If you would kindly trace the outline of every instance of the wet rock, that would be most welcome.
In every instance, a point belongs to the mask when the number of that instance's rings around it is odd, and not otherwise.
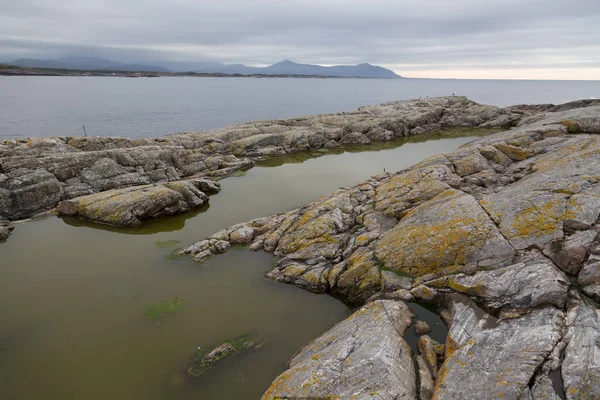
[[[289,369],[277,377],[262,399],[292,398],[365,398],[376,396],[387,399],[400,398],[416,398],[418,389],[416,383],[416,372],[411,350],[402,336],[411,323],[413,313],[407,305],[401,302],[380,300],[368,304],[305,347],[289,362]]]
[[[424,321],[419,320],[415,322],[414,326],[415,332],[419,335],[426,334],[432,331],[428,323]]]
[[[187,369],[187,374],[191,377],[199,377],[207,370],[223,359],[252,348],[256,346],[256,342],[252,341],[246,336],[240,336],[230,340],[226,341],[211,349],[199,349],[192,363]]]

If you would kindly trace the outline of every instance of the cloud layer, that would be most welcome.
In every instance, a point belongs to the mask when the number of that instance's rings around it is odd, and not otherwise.
[[[600,67],[600,0],[370,0],[256,0],[252,1],[226,0],[215,1],[179,0],[0,0],[0,61],[22,57],[51,58],[72,55],[90,55],[110,58],[120,61],[211,61],[263,65],[289,58],[299,62],[326,64],[353,64],[368,62],[388,67],[402,74],[413,75],[427,71],[470,71],[562,69],[596,73]]]

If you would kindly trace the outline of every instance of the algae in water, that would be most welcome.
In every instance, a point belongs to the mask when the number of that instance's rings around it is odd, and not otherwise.
[[[160,303],[152,304],[148,306],[146,311],[144,314],[147,318],[151,319],[155,319],[160,317],[168,313],[173,313],[179,311],[183,305],[184,301],[175,297],[174,299],[166,301]]]
[[[164,241],[158,241],[154,242],[155,247],[160,248],[172,248],[177,246],[177,245],[182,242],[178,240],[168,240]]]

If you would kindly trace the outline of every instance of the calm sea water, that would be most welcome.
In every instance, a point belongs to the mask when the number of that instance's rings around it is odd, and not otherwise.
[[[79,130],[84,123],[89,134],[100,136],[155,137],[178,132],[199,131],[247,121],[276,118],[284,118],[328,112],[353,110],[362,105],[421,97],[458,94],[482,103],[503,106],[526,103],[560,103],[592,97],[600,98],[600,81],[527,81],[406,79],[398,80],[361,79],[216,78],[157,78],[147,79],[84,77],[0,77],[0,137],[67,136],[83,133]]]

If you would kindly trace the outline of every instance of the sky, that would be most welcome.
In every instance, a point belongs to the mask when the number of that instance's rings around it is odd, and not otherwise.
[[[0,0],[0,61],[10,61],[19,58],[57,58],[67,56],[97,56],[125,62],[158,62],[162,60],[187,62],[212,61],[262,66],[288,59],[298,62],[326,65],[369,63],[386,67],[405,77],[495,79],[600,79],[600,0],[278,0],[22,0]]]

